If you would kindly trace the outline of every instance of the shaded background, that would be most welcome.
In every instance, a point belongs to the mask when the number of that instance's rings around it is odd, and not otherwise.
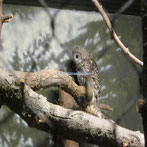
[[[138,130],[142,131],[141,116],[136,111],[136,101],[142,94],[141,80],[142,74],[142,69],[131,61],[121,50],[112,39],[106,26],[101,17],[98,13],[94,12],[67,10],[47,9],[35,7],[4,5],[4,14],[12,13],[14,16],[11,23],[3,25],[2,32],[2,41],[3,49],[0,53],[1,60],[0,65],[3,68],[25,71],[39,71],[42,69],[50,69],[52,68],[67,71],[67,63],[71,58],[71,49],[76,45],[82,45],[86,47],[96,62],[99,68],[100,74],[101,92],[102,90],[101,102],[108,104],[115,110],[108,115],[119,124],[124,127],[137,131]],[[29,128],[25,122],[10,110],[4,106],[0,109],[0,127],[1,131],[0,136],[0,145],[6,147],[12,147],[16,146],[21,147],[31,147],[60,146],[55,139],[56,132],[53,134],[47,134],[37,130]],[[142,38],[141,21],[140,17],[119,15],[113,22],[116,31],[122,41],[131,51],[134,55],[141,59],[142,59]],[[51,88],[40,92],[44,95],[47,96],[49,101],[55,103],[58,97],[57,88]],[[110,15],[110,18],[114,18],[114,15]]]

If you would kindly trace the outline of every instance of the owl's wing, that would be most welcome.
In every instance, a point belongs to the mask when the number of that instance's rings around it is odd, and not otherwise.
[[[91,78],[91,82],[89,83],[93,83],[94,87],[93,88],[97,89],[99,91],[100,90],[99,79],[99,71],[97,65],[94,60],[91,59],[89,62],[90,62],[89,66],[90,64]]]

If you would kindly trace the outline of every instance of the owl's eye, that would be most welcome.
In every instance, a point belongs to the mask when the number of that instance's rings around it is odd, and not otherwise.
[[[80,56],[76,55],[76,57],[75,55],[76,59]]]

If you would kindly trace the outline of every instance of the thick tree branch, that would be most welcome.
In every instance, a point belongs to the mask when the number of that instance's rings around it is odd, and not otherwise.
[[[125,47],[125,46],[120,40],[113,28],[111,23],[107,15],[98,1],[99,0],[91,0],[94,4],[100,13],[104,20],[110,32],[118,46],[124,51],[124,53],[128,55],[133,61],[142,66],[143,66],[143,62],[133,55],[129,50],[129,48]]]
[[[24,72],[13,71],[12,73],[13,73],[17,76],[19,80],[18,82],[23,82],[31,87],[32,89],[36,90],[45,89],[53,86],[56,87],[60,87],[63,89],[72,96],[79,102],[77,103],[83,103],[81,102],[85,101],[85,96],[89,102],[92,98],[93,94],[93,90],[89,88],[85,88],[84,86],[78,86],[74,81],[73,83],[72,77],[67,74],[63,74],[63,72],[51,69],[49,70],[43,70],[39,72],[30,73]]]
[[[58,102],[60,106],[62,106],[67,109],[78,109],[78,106],[74,98],[75,97],[73,97],[62,89],[63,88],[59,88],[59,101]],[[60,140],[62,140],[62,143],[64,147],[79,147],[79,143],[72,140],[68,140],[64,138],[61,136],[60,135]],[[68,96],[68,100],[67,98]]]
[[[73,111],[69,109],[65,109],[59,106],[56,106],[48,102],[45,97],[39,95],[33,91],[27,86],[25,86],[24,90],[25,98],[25,102],[30,109],[41,116],[45,115],[47,119],[51,120],[55,124],[58,129],[59,132],[63,133],[65,137],[71,138],[75,140],[80,140],[99,145],[103,145],[103,147],[108,146],[107,144],[114,147],[119,145],[123,145],[124,143],[128,146],[136,145],[143,146],[143,138],[144,140],[143,134],[142,134],[138,132],[134,132],[127,129],[125,129],[115,124],[110,120],[106,120],[98,118],[80,111]],[[78,135],[74,134],[78,132]],[[62,123],[62,127],[61,129],[61,125]],[[103,142],[107,142],[106,144]],[[64,129],[64,133],[63,132]]]
[[[48,132],[51,131],[56,131],[57,134],[65,137],[65,138],[77,141],[81,141],[99,145],[104,147],[111,146],[115,147],[127,145],[128,146],[137,146],[144,147],[144,138],[143,134],[126,129],[119,126],[112,121],[99,118],[83,112],[81,111],[75,111],[68,109],[66,109],[60,106],[49,103],[45,97],[36,93],[28,86],[23,83],[19,83],[18,80],[12,73],[5,70],[0,70],[0,100],[1,104],[5,104],[27,122],[29,126]],[[36,73],[40,78],[39,74],[43,76],[46,72],[53,78],[46,78],[49,79],[52,81],[45,83],[44,89],[48,87],[46,83],[51,83],[52,87],[54,85],[53,82],[54,77],[52,76],[54,70],[45,70],[44,74],[43,71]],[[27,73],[21,74],[24,72],[15,72],[14,70],[15,75],[26,75]],[[44,85],[42,80],[41,81],[39,77],[41,84],[38,85]],[[30,78],[29,75],[34,73],[28,73],[28,80]],[[25,80],[27,84],[27,77],[24,76]],[[35,82],[35,78],[31,76],[33,79],[31,80]],[[68,74],[63,76],[68,77]],[[57,77],[55,75],[55,80]],[[31,87],[36,87],[35,85]],[[52,73],[51,75],[49,71]],[[62,85],[61,80],[60,83]],[[35,72],[34,75],[35,77]],[[32,85],[34,84],[29,84]],[[70,89],[73,90],[75,89]]]
[[[48,88],[52,86],[61,88],[74,97],[77,102],[83,110],[89,113],[102,118],[105,118],[105,115],[99,111],[100,110],[93,105],[89,105],[89,103],[91,100],[93,96],[93,90],[89,88],[82,86],[78,86],[74,81],[73,83],[72,77],[67,74],[63,73],[63,72],[51,69],[49,70],[43,70],[40,72],[34,72],[29,73],[16,71],[11,71],[16,78],[17,76],[18,83],[21,82],[22,82],[30,86],[32,89],[37,90]]]

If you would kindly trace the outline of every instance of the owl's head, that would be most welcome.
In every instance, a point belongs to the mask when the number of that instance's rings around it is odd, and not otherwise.
[[[73,48],[72,53],[73,59],[76,64],[79,64],[80,63],[87,58],[89,58],[89,54],[87,50],[85,50],[87,49],[81,46],[77,46]]]

